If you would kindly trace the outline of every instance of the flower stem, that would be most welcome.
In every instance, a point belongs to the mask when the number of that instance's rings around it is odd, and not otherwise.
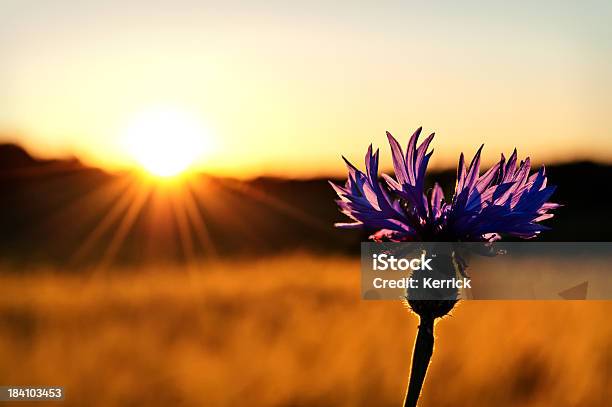
[[[412,359],[412,364],[408,388],[404,404],[404,407],[416,407],[433,351],[434,345],[434,318],[430,316],[420,316],[420,322],[417,336],[414,347]]]

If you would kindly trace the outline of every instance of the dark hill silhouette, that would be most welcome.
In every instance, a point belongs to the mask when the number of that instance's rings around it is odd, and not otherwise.
[[[66,171],[84,168],[77,158],[63,159],[55,159],[45,160],[32,157],[25,149],[18,145],[10,143],[5,144],[0,144],[0,176],[7,177],[21,176],[31,174],[35,174],[38,172],[48,172]]]
[[[184,259],[190,256],[256,256],[290,250],[302,249],[328,253],[359,253],[359,241],[367,237],[366,233],[339,231],[332,228],[333,222],[344,220],[334,204],[335,196],[325,179],[295,180],[262,178],[246,181],[202,175],[195,177],[192,183],[193,205],[181,204],[192,212],[197,212],[201,222],[187,221],[187,232],[179,226],[190,214],[173,212],[170,198],[155,193],[139,198],[137,192],[131,198],[129,174],[111,174],[84,166],[75,160],[37,160],[17,145],[0,145],[0,260],[22,263],[53,262],[67,267],[97,264],[111,251],[113,260],[124,262]],[[610,240],[612,221],[606,214],[609,207],[604,194],[598,194],[612,175],[612,167],[586,162],[579,162],[548,167],[549,181],[559,187],[553,199],[565,205],[549,223],[554,228],[541,236],[541,240],[572,241],[593,241]],[[454,170],[431,173],[429,182],[436,178],[448,195],[454,186]],[[131,206],[140,199],[141,207],[135,214],[130,228],[120,226]],[[193,247],[187,251],[182,243],[186,234],[191,237]],[[132,190],[137,190],[137,182],[132,184]],[[119,236],[120,244],[112,242]]]
[[[13,144],[0,144],[0,171],[5,170],[12,170],[20,168],[29,167],[37,165],[40,162],[36,160],[20,146]]]

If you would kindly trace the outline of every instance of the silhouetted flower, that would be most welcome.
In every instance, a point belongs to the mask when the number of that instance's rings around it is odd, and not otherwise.
[[[378,179],[379,150],[373,153],[371,144],[365,156],[366,173],[359,170],[343,157],[349,169],[348,179],[344,187],[331,183],[339,198],[337,202],[342,213],[353,219],[352,223],[339,223],[335,226],[346,228],[364,228],[373,232],[372,239],[398,242],[419,240],[458,241],[494,241],[505,235],[528,239],[549,228],[538,222],[554,216],[549,212],[560,205],[548,201],[556,188],[548,185],[544,166],[530,176],[530,159],[526,158],[517,166],[517,153],[515,149],[507,162],[502,153],[500,161],[483,174],[479,174],[482,145],[467,168],[463,153],[460,155],[455,189],[452,199],[447,202],[441,187],[436,183],[427,194],[424,189],[425,176],[428,163],[433,151],[426,152],[435,134],[431,134],[417,147],[421,127],[410,138],[405,155],[396,139],[387,132],[392,154],[395,178],[382,173],[383,183]]]

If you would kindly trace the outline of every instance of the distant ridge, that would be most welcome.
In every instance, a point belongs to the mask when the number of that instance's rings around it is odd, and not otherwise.
[[[23,148],[15,144],[0,144],[0,170],[14,169],[27,167],[36,165],[37,161]]]
[[[0,262],[11,261],[27,264],[34,262],[56,262],[64,267],[75,251],[127,195],[125,202],[130,203],[130,178],[128,173],[108,173],[82,164],[77,160],[40,160],[16,144],[0,144]],[[322,253],[358,253],[360,241],[368,239],[369,231],[339,231],[333,227],[334,222],[346,221],[334,201],[336,196],[325,177],[313,179],[290,179],[263,177],[247,180],[202,175],[195,175],[190,182],[197,210],[218,255],[246,256],[250,257],[290,250],[304,250]],[[575,162],[547,166],[550,183],[558,187],[551,200],[564,204],[547,223],[552,229],[543,233],[538,241],[612,241],[612,217],[606,216],[609,211],[609,202],[602,193],[612,177],[612,166],[588,162]],[[135,218],[116,256],[117,261],[131,262],[184,259],[185,255],[180,247],[181,231],[171,216],[166,223],[153,222],[155,213],[162,204],[167,206],[172,204],[150,195],[142,204],[140,215]],[[121,215],[96,239],[82,265],[95,264],[107,250],[120,221]],[[442,186],[448,200],[454,187],[455,170],[429,172],[426,182],[426,190],[436,181]],[[208,249],[199,235],[194,237],[193,254],[199,257],[209,257]],[[164,242],[152,250],[154,242]],[[339,184],[346,179],[334,179]],[[153,242],[148,247],[142,242]]]
[[[22,147],[16,144],[10,143],[0,144],[0,173],[5,175],[10,174],[20,175],[35,172],[39,169],[51,169],[56,171],[82,169],[84,167],[77,158],[61,159],[40,159],[34,157]]]

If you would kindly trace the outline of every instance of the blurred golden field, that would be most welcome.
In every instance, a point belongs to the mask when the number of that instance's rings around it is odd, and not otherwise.
[[[47,269],[27,270],[4,270],[0,275],[0,385],[60,385],[65,387],[65,406],[108,406],[112,405],[175,406],[401,406],[418,319],[397,302],[364,302],[359,299],[359,267],[357,259],[297,254],[266,259],[214,262],[187,269],[175,266],[76,274]],[[612,302],[547,301],[535,302],[472,301],[460,304],[451,315],[437,324],[437,345],[422,397],[422,406],[604,406],[612,397],[610,375],[612,368]]]

